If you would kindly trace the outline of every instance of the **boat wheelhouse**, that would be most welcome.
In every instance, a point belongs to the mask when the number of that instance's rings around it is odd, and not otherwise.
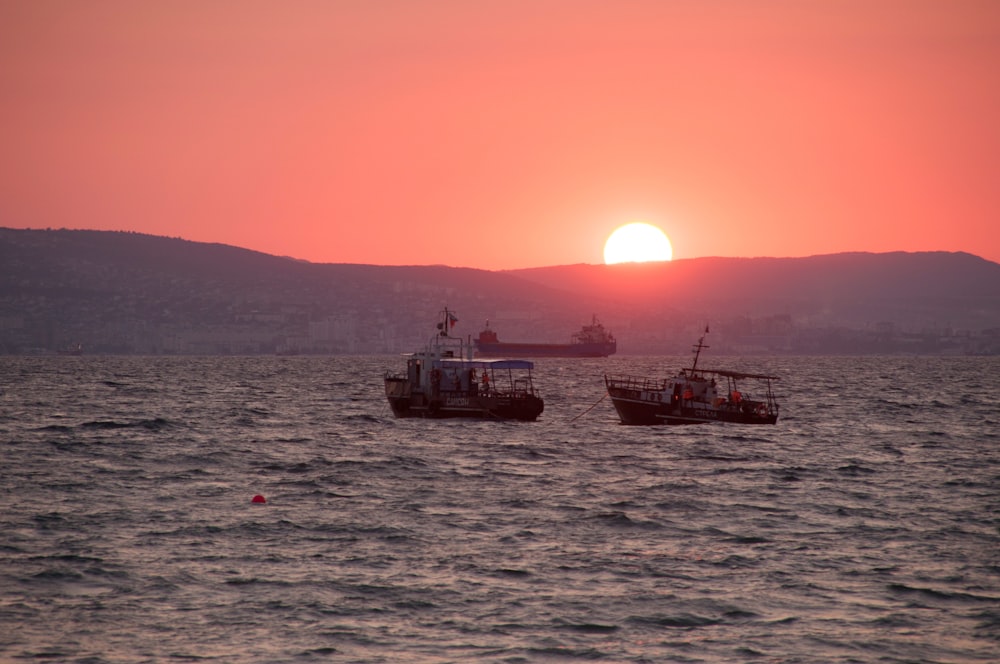
[[[534,390],[531,372],[534,366],[532,362],[518,359],[472,359],[472,346],[458,337],[451,336],[450,331],[458,320],[454,313],[445,309],[436,331],[424,350],[407,355],[406,373],[385,373],[385,394],[395,417],[507,419],[533,422],[543,411],[544,403]]]
[[[702,336],[694,347],[695,358],[691,368],[682,368],[674,377],[660,379],[605,375],[606,388],[623,425],[675,425],[717,422],[747,424],[776,424],[779,408],[770,384],[779,377],[768,375],[716,369],[699,369],[697,365],[702,350],[708,348]],[[745,391],[748,382],[755,388],[752,392]]]

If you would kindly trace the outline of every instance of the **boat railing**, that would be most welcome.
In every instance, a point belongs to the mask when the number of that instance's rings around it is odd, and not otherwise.
[[[532,381],[526,377],[522,379],[513,379],[511,382],[503,381],[498,384],[494,382],[480,392],[485,395],[490,395],[495,397],[518,398],[523,398],[535,395]]]
[[[762,414],[777,415],[779,407],[773,395],[769,394],[759,397],[746,392],[739,392],[739,399],[733,399],[731,394],[729,398],[719,396],[716,406],[721,410],[744,413],[755,413]]]
[[[617,376],[605,375],[606,386],[619,389],[623,389],[639,391],[662,391],[667,389],[667,379],[662,379],[658,380],[649,378],[641,378],[628,375],[624,376]]]
[[[512,396],[519,397],[529,396],[533,394],[533,384],[528,378],[520,378],[513,381],[512,392]]]

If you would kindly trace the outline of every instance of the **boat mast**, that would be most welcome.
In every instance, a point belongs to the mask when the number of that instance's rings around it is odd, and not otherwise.
[[[709,334],[709,327],[706,325],[704,334],[699,339],[698,343],[693,346],[695,355],[691,371],[692,374],[696,372],[697,368],[697,363],[702,349],[709,348],[704,342],[705,335]]]
[[[440,314],[442,319],[438,324],[437,322],[438,337],[450,337],[449,332],[458,320],[457,316],[445,306],[444,310]]]
[[[438,347],[443,347],[447,345],[455,346],[456,340],[460,359],[472,360],[472,352],[471,335],[467,347],[462,337],[454,337],[450,335],[450,331],[458,321],[458,317],[454,313],[445,306],[444,310],[440,313],[442,317],[441,322],[437,323],[437,333],[434,338],[434,345]]]

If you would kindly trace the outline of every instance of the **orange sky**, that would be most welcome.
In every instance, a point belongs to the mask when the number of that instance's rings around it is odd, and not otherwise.
[[[996,0],[288,0],[178,0],[169,2],[0,0],[0,227],[120,229],[229,244],[316,261],[382,264],[443,264],[493,269],[601,262],[604,239],[619,225],[639,219],[657,224],[672,238],[675,259],[708,256],[801,256],[845,251],[962,250],[1000,263],[1000,7]]]

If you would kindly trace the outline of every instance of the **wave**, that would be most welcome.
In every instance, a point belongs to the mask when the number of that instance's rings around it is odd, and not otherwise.
[[[596,521],[614,528],[649,530],[661,530],[665,528],[663,524],[652,520],[644,520],[632,519],[622,512],[614,511],[616,512],[609,512],[601,513],[587,517],[587,520]]]
[[[957,591],[949,591],[932,588],[912,586],[901,583],[891,583],[886,586],[890,592],[899,595],[914,597],[929,601],[950,603],[955,602],[964,604],[971,603],[977,604],[982,603],[993,605],[1000,605],[1000,597],[980,595]]]
[[[645,616],[630,616],[627,620],[630,624],[649,625],[659,627],[696,628],[700,627],[713,626],[722,623],[722,619],[686,613],[671,615],[660,614]]]
[[[97,420],[85,422],[80,425],[80,428],[87,430],[102,430],[125,429],[138,428],[153,431],[160,431],[174,426],[168,420],[158,417],[155,418],[139,420],[128,422],[122,422],[114,420]]]

